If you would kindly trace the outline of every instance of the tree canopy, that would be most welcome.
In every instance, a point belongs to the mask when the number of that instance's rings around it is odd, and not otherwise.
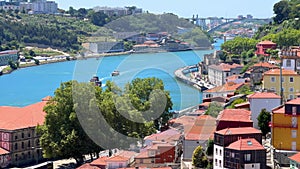
[[[267,111],[265,110],[267,109],[262,109],[262,110],[257,118],[258,122],[258,125],[264,136],[269,132],[271,131],[269,125],[270,120],[271,122],[271,113]]]
[[[83,155],[98,152],[102,149],[119,148],[129,148],[129,144],[134,144],[146,136],[156,132],[157,129],[168,121],[171,115],[169,111],[172,107],[172,102],[168,92],[164,90],[164,86],[162,80],[155,78],[138,79],[138,78],[127,84],[123,91],[113,83],[108,81],[105,90],[88,83],[80,83],[76,81],[65,82],[55,91],[55,95],[44,109],[47,114],[46,119],[44,124],[38,127],[38,131],[41,135],[41,145],[43,149],[44,156],[50,158],[75,158],[78,163],[81,163]]]
[[[204,168],[208,165],[208,161],[206,156],[203,150],[202,146],[199,145],[194,151],[193,153],[192,162],[195,167],[199,167]]]

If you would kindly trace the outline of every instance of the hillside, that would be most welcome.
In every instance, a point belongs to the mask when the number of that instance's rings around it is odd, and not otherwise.
[[[185,19],[179,17],[173,14],[168,13],[166,14],[158,15],[147,13],[142,13],[144,14],[133,15],[122,17],[111,22],[105,25],[105,27],[112,30],[116,32],[125,32],[148,33],[169,32],[174,38],[182,40],[190,43],[195,46],[208,47],[210,46],[210,39],[207,35],[203,33],[199,27],[197,27]]]

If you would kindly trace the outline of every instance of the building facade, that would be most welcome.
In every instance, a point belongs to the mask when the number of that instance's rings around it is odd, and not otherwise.
[[[203,99],[207,99],[217,97],[227,97],[229,93],[230,94],[234,93],[237,89],[241,88],[244,84],[245,83],[241,83],[237,84],[233,82],[228,82],[223,85],[219,86],[218,86],[214,88],[207,90],[203,91]]]
[[[222,63],[218,65],[212,65],[208,66],[208,78],[209,82],[217,86],[220,86],[226,83],[226,78],[230,76],[240,74],[243,67],[243,66],[236,64],[232,64],[232,65],[224,63]]]
[[[284,50],[282,50],[280,54],[282,55],[280,56],[282,60],[282,66],[283,68],[288,70],[292,70],[298,73],[300,73],[300,48],[296,49]]]
[[[300,151],[300,136],[299,138],[300,131],[298,125],[300,122],[300,98],[296,98],[296,99],[291,100],[273,110],[272,113],[271,124],[270,124],[272,128],[271,133],[272,131],[272,144],[275,149],[291,151]]]
[[[245,139],[239,139],[239,140],[232,143],[228,146],[225,149],[225,159],[224,168],[233,169],[242,169],[240,168],[249,169],[266,169],[266,151],[262,145],[256,140],[252,138],[247,138]]]
[[[122,42],[96,42],[94,43],[90,43],[89,46],[89,50],[94,53],[106,53],[119,52],[123,52],[124,50],[124,43]]]
[[[266,41],[259,42],[256,46],[257,49],[255,53],[257,55],[269,56],[270,55],[266,53],[267,49],[276,49],[277,45],[277,44],[271,41],[266,40]]]
[[[296,94],[300,92],[300,85],[296,85],[299,84],[300,84],[300,75],[298,75],[295,71],[291,70],[282,69],[282,84],[283,100],[288,100],[296,98]],[[266,90],[275,92],[278,96],[279,95],[281,94],[280,89],[281,84],[280,79],[280,69],[273,69],[264,73],[263,80],[263,89],[267,89]]]
[[[49,98],[45,98],[43,101],[21,108],[17,107],[1,106],[0,109],[1,122],[0,123],[0,147],[9,152],[9,164],[12,166],[19,166],[31,163],[36,161],[36,163],[42,159],[42,150],[40,146],[39,136],[36,132],[36,126],[39,124],[43,124],[45,117],[45,113],[43,112],[43,108],[46,104]]]
[[[230,144],[239,140],[240,139],[245,139],[254,138],[257,142],[262,143],[262,136],[261,131],[251,127],[243,127],[239,128],[228,128],[214,132],[214,147],[213,164],[213,168],[216,169],[223,169],[228,167],[225,167],[225,148],[229,146]]]
[[[16,50],[9,50],[5,51],[1,51],[0,54],[0,66],[8,65],[9,64],[9,60],[10,61],[16,62],[18,59],[18,51]]]
[[[257,118],[262,110],[262,109],[266,109],[266,111],[271,112],[272,112],[273,109],[281,105],[281,97],[278,95],[274,93],[270,93],[266,92],[264,93],[258,92],[247,96],[248,100],[250,104],[250,110],[252,114],[253,126],[255,128],[259,129],[258,125],[258,121]]]
[[[275,65],[271,64],[267,62],[261,62],[263,63],[258,63],[253,65],[250,69],[250,79],[251,85],[252,87],[258,84],[262,84],[261,83],[263,79],[263,74],[268,71],[272,69],[276,69],[280,68]]]

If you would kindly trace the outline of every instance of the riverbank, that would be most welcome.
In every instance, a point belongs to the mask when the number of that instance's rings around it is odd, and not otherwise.
[[[177,69],[174,73],[176,78],[184,83],[185,83],[194,87],[202,92],[203,91],[209,89],[216,87],[213,85],[201,78],[200,79],[194,78],[192,77],[194,76],[188,77],[187,78],[186,74],[195,72],[194,70],[198,69],[198,65],[194,65],[192,66],[188,66]]]

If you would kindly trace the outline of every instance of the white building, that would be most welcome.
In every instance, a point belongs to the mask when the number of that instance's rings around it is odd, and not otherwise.
[[[299,73],[300,71],[300,48],[296,49],[293,49],[285,51],[281,51],[281,56],[283,64],[282,67],[287,70],[292,70]]]
[[[281,105],[280,103],[281,99],[281,97],[274,93],[266,93],[268,92],[262,93],[258,92],[247,96],[250,104],[250,110],[252,114],[253,126],[255,128],[259,129],[257,117],[258,117],[262,109],[266,109],[266,111],[271,112],[273,111],[271,110]]]
[[[221,86],[221,85],[225,84],[227,76],[228,77],[234,75],[240,74],[242,70],[243,66],[238,64],[232,64],[232,65],[224,63],[222,63],[218,65],[210,65],[208,68],[208,81],[217,86]]]
[[[19,10],[19,6],[15,5],[2,5],[4,6],[0,6],[0,10],[1,9],[5,11],[14,10]]]
[[[28,2],[20,3],[20,10],[25,10],[25,11],[30,13],[31,14],[54,14],[58,12],[58,4],[53,1],[40,0],[35,2],[29,3]]]

